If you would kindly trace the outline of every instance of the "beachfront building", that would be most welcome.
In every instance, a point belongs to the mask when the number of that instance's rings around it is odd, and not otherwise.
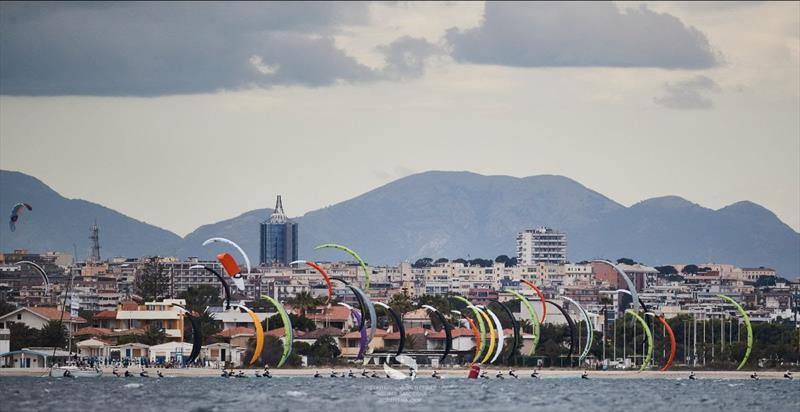
[[[0,317],[0,329],[9,328],[12,323],[21,323],[33,329],[42,329],[51,321],[57,321],[61,320],[66,328],[72,332],[76,331],[83,326],[87,324],[86,320],[78,316],[73,316],[67,311],[62,314],[62,310],[52,307],[23,307],[15,310],[7,314]]]
[[[149,349],[149,362],[156,364],[167,364],[165,363],[181,364],[188,358],[192,350],[193,344],[185,342],[180,341],[176,342],[168,342],[163,344],[150,346]]]
[[[145,302],[142,306],[134,302],[125,302],[120,304],[116,313],[116,322],[114,326],[114,331],[122,331],[134,329],[147,329],[151,327],[155,327],[163,330],[169,339],[179,341],[183,341],[184,322],[184,312],[174,305],[186,306],[186,302],[182,299],[165,299],[160,302]]]
[[[72,358],[72,354],[62,349],[55,349],[51,347],[33,347],[2,353],[0,353],[0,366],[16,368],[45,368],[52,363],[64,364]]]

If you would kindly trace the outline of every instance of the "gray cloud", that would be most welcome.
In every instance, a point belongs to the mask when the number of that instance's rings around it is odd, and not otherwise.
[[[540,2],[520,3],[486,2],[484,18],[480,26],[465,30],[451,29],[445,34],[453,55],[458,62],[526,67],[556,67],[579,66],[682,68],[695,69],[712,67],[719,63],[719,57],[712,49],[705,35],[696,29],[685,25],[677,18],[668,14],[654,12],[646,7],[622,12],[612,3],[567,2],[563,3]]]
[[[3,4],[0,16],[0,93],[11,95],[121,95],[150,96],[209,92],[221,89],[235,89],[252,86],[290,85],[323,86],[339,81],[360,81],[378,78],[377,74],[335,46],[332,36],[340,25],[367,23],[369,12],[363,3],[323,3],[201,3],[195,4],[173,3],[79,3],[21,3]]]
[[[671,83],[667,81],[664,85],[665,95],[653,99],[658,104],[668,108],[675,109],[689,110],[694,109],[708,109],[713,107],[713,100],[707,95],[717,92],[721,89],[714,80],[706,76],[700,75],[689,79]]]
[[[386,55],[386,66],[383,71],[388,78],[394,78],[403,79],[419,77],[424,74],[425,66],[427,59],[435,55],[439,55],[443,53],[442,49],[424,39],[404,36],[387,45],[381,46],[378,49]]]

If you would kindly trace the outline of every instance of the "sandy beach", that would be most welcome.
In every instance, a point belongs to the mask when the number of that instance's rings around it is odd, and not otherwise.
[[[589,376],[594,378],[627,379],[684,379],[688,377],[689,370],[661,372],[656,370],[640,372],[634,371],[589,371]],[[179,369],[147,368],[148,374],[152,377],[156,377],[156,370],[160,370],[165,377],[175,376],[186,377],[215,377],[220,375],[221,370],[209,368],[191,368]],[[283,369],[270,369],[272,377],[311,377],[317,371],[327,378],[332,368],[323,367],[319,368]],[[752,371],[708,371],[696,370],[695,375],[701,379],[749,379]],[[584,370],[572,369],[538,369],[541,379],[556,378],[578,378]],[[42,376],[47,374],[47,369],[39,368],[0,368],[0,377],[7,376]],[[468,368],[454,368],[452,369],[437,369],[438,373],[447,377],[467,377]],[[783,379],[784,371],[758,371],[760,379]],[[534,369],[518,369],[514,371],[521,378],[529,378]],[[492,378],[499,371],[507,374],[509,368],[485,368]],[[419,369],[418,374],[422,377],[429,377],[433,369]],[[246,368],[242,369],[248,376],[252,377],[256,371],[261,372],[261,369],[252,369]],[[337,373],[346,375],[351,368],[333,368]],[[113,368],[103,368],[103,376],[112,376]],[[371,367],[369,371],[376,371],[379,376],[384,377],[383,369]],[[362,369],[352,368],[353,373],[359,374]],[[131,372],[138,373],[139,368],[131,367]],[[800,377],[800,372],[793,370],[793,374]]]

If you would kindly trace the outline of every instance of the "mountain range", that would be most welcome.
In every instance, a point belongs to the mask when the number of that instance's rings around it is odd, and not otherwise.
[[[800,235],[767,209],[748,201],[738,202],[714,211],[676,196],[654,198],[626,207],[563,176],[543,175],[520,178],[504,176],[485,176],[467,172],[447,172],[431,171],[405,177],[343,202],[293,218],[299,224],[300,258],[319,260],[342,260],[347,257],[336,251],[313,251],[316,244],[331,242],[346,244],[356,250],[371,264],[393,264],[422,257],[474,257],[492,258],[500,254],[515,255],[515,235],[522,230],[544,225],[568,233],[568,257],[573,261],[602,257],[609,258],[627,257],[649,264],[724,262],[746,267],[773,266],[784,277],[794,278],[800,275]],[[64,198],[38,179],[18,172],[0,171],[0,209],[9,211],[16,202],[24,201],[34,206],[14,233],[5,225],[0,225],[0,251],[24,248],[34,251],[58,250],[71,253],[76,243],[79,257],[85,257],[88,243],[89,226],[96,220],[99,226],[103,256],[163,255],[212,257],[219,249],[200,246],[204,239],[215,236],[231,238],[245,249],[254,263],[258,261],[259,223],[270,216],[272,209],[252,210],[230,219],[201,226],[183,238],[173,233],[84,200]]]

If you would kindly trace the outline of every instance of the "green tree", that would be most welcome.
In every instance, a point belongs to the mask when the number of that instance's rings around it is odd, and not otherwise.
[[[684,266],[681,272],[685,274],[695,274],[699,272],[699,268],[697,265],[693,264],[689,264],[689,265]]]
[[[167,293],[169,289],[170,277],[159,257],[154,256],[146,258],[142,265],[138,267],[135,275],[134,286],[135,291],[139,295],[146,301],[154,301],[159,297],[163,298]]]
[[[435,264],[439,264],[448,263],[449,261],[449,259],[443,257],[438,259],[435,262]]]
[[[161,344],[167,342],[167,336],[163,329],[158,327],[152,324],[145,332],[144,334],[138,336],[138,342],[144,344],[151,346]]]
[[[298,293],[292,298],[288,299],[287,303],[298,310],[301,317],[305,317],[308,309],[312,309],[324,303],[321,299],[316,298],[308,292],[303,291],[303,292]]]
[[[213,343],[217,341],[216,334],[221,331],[220,323],[213,318],[212,314],[207,311],[208,310],[204,310],[199,313],[198,321],[199,321],[204,344]]]
[[[666,266],[656,266],[655,269],[658,270],[659,274],[664,275],[671,275],[678,274],[678,272],[674,266],[668,265]]]
[[[289,313],[288,316],[294,330],[300,330],[306,332],[311,331],[316,329],[316,325],[313,320],[301,315],[297,315],[293,313]],[[282,319],[278,313],[262,321],[263,330],[271,330],[284,327]]]
[[[204,311],[210,306],[218,306],[222,304],[222,300],[220,297],[220,292],[218,288],[211,285],[204,284],[196,287],[191,287],[178,295],[178,299],[184,299],[188,309],[200,313]]]
[[[6,300],[3,294],[2,299],[0,299],[0,316],[7,314],[17,309],[17,306],[11,303],[6,301]]]
[[[412,265],[413,268],[423,268],[432,266],[433,260],[433,259],[426,257],[424,258],[419,259],[414,263]]]
[[[450,314],[450,303],[446,296],[438,295],[433,295],[426,294],[419,296],[418,301],[419,306],[424,305],[429,305],[435,308],[444,314]]]
[[[323,335],[314,342],[311,346],[308,353],[309,363],[316,365],[332,364],[330,365],[336,364],[336,359],[341,355],[341,351],[338,346],[335,339],[332,337],[327,335]]]
[[[623,258],[616,259],[618,264],[635,265],[636,263],[633,259],[623,257]]]
[[[68,332],[63,322],[56,320],[51,320],[38,332],[38,346],[47,347],[57,347],[62,348],[66,347]]]
[[[497,263],[501,263],[506,264],[509,262],[510,258],[506,255],[503,254],[496,257],[494,261]]]
[[[29,327],[23,323],[19,322],[14,322],[9,325],[10,335],[11,335],[10,350],[19,350],[24,348],[35,347],[39,346],[40,331]]]
[[[400,293],[395,293],[389,300],[387,304],[391,307],[401,316],[408,312],[413,311],[416,307],[412,301],[410,296],[407,291],[404,291]]]

